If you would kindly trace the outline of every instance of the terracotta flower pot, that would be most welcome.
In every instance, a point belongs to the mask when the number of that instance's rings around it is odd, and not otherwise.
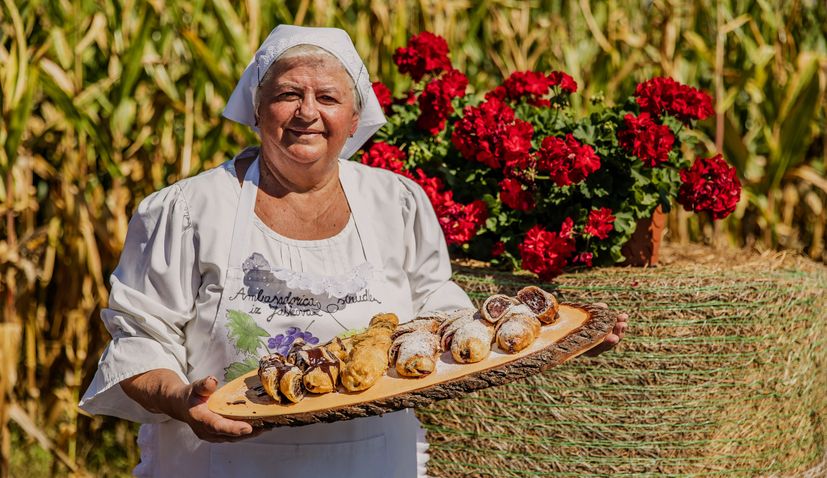
[[[654,211],[651,218],[647,219],[643,219],[638,222],[636,229],[629,241],[624,245],[621,252],[627,260],[621,265],[637,266],[641,267],[646,266],[656,266],[658,262],[660,244],[666,223],[666,216],[660,205]]]

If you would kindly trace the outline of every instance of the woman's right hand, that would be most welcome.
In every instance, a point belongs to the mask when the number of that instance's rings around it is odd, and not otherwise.
[[[210,395],[216,391],[219,381],[214,377],[210,376],[182,387],[174,417],[188,424],[197,437],[208,442],[232,442],[247,439],[258,435],[264,430],[263,428],[255,429],[247,422],[228,419],[211,411],[206,404]]]
[[[206,400],[217,390],[218,382],[213,375],[186,385],[174,371],[166,369],[154,369],[123,380],[119,383],[126,394],[150,412],[163,413],[188,425],[199,439],[211,442],[233,442],[258,436],[266,428],[253,428],[249,423],[225,418],[209,410]]]

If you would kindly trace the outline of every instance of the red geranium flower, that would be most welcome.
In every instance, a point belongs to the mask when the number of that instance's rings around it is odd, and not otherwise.
[[[521,211],[527,211],[535,208],[535,202],[532,193],[524,188],[520,181],[510,178],[506,178],[499,183],[501,189],[499,195],[501,201],[510,208]]]
[[[667,161],[675,139],[668,126],[656,124],[648,113],[644,112],[637,117],[629,113],[624,117],[625,129],[618,131],[618,139],[621,146],[631,152],[647,165],[651,167],[655,167]]]
[[[371,166],[390,170],[397,173],[401,173],[404,168],[404,161],[407,155],[397,147],[381,141],[375,143],[361,156],[361,163]]]
[[[462,118],[456,123],[452,136],[452,142],[466,159],[477,161],[496,169],[506,166],[511,168],[523,166],[528,162],[533,128],[530,123],[515,118],[513,110],[500,99],[491,98],[476,107],[466,106]]]
[[[578,88],[577,84],[572,77],[567,74],[563,72],[557,71],[553,71],[547,76],[550,82],[550,86],[559,86],[564,91],[570,93],[576,92]]]
[[[487,208],[484,202],[480,200],[476,200],[466,205],[451,201],[452,202],[439,206],[436,210],[439,222],[444,232],[447,243],[457,245],[465,244],[473,238],[482,224],[487,218]]]
[[[612,214],[612,210],[609,208],[602,208],[590,211],[587,223],[583,230],[584,234],[590,235],[600,239],[604,239],[608,238],[609,233],[614,230],[614,222],[616,218]]]
[[[690,168],[680,170],[681,185],[678,192],[678,202],[688,211],[709,211],[715,219],[721,219],[726,217],[734,211],[739,200],[742,188],[735,169],[725,162],[720,154],[710,158],[698,158]]]
[[[452,67],[448,55],[448,45],[444,38],[426,31],[411,37],[406,47],[398,48],[392,57],[400,72],[410,74],[414,81],[419,81],[428,73],[435,74]]]
[[[600,159],[591,146],[580,143],[569,132],[564,140],[556,137],[545,137],[537,154],[538,160],[537,168],[549,172],[549,177],[560,187],[578,183],[600,168]]]
[[[569,239],[574,237],[574,223],[572,217],[567,217],[563,222],[561,226],[560,232],[560,236],[564,238],[569,238]]]
[[[572,239],[564,238],[559,234],[548,231],[536,224],[527,232],[524,240],[518,247],[520,254],[522,268],[538,274],[541,280],[547,281],[561,273],[568,260],[575,251],[575,244]]]
[[[494,257],[498,257],[504,253],[505,251],[505,245],[503,241],[497,241],[492,247],[491,252],[491,256]]]
[[[641,109],[657,117],[664,113],[673,116],[686,124],[693,119],[704,120],[713,114],[712,99],[708,94],[695,88],[680,83],[668,77],[657,77],[637,85],[635,94],[637,102]]]
[[[393,102],[392,94],[388,87],[384,83],[380,82],[373,82],[372,85],[373,90],[376,95],[380,105],[385,113],[387,113],[390,111],[390,107]]]
[[[574,257],[572,262],[577,264],[581,264],[587,267],[592,267],[593,253],[589,252],[582,252]]]
[[[418,167],[410,177],[423,188],[433,207],[448,244],[459,245],[464,244],[471,240],[488,217],[487,207],[484,202],[480,200],[464,205],[453,200],[453,191],[444,191],[444,185],[439,178],[429,177]]]
[[[417,126],[433,135],[437,135],[444,129],[447,118],[455,112],[452,103],[452,98],[464,96],[468,81],[467,77],[457,70],[453,69],[440,78],[429,83],[419,97],[420,115],[417,120]]]

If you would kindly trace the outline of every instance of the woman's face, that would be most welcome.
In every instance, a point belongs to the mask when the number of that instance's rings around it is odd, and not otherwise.
[[[356,131],[359,117],[356,110],[352,82],[344,68],[334,56],[318,55],[310,57],[299,57],[278,61],[272,73],[261,86],[261,93],[258,114],[258,123],[263,143],[272,145],[284,155],[284,159],[306,164],[314,163],[320,160],[336,160],[348,137]]]

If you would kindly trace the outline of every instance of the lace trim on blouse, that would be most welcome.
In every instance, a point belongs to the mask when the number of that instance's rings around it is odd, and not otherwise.
[[[327,276],[305,272],[297,272],[289,269],[277,267],[273,268],[261,253],[255,252],[245,260],[241,267],[245,274],[244,279],[245,284],[259,282],[267,282],[275,280],[281,280],[285,282],[288,288],[308,291],[315,295],[326,293],[331,297],[342,298],[348,295],[357,293],[365,288],[376,272],[371,263],[365,262],[352,269],[350,273],[333,276]]]

